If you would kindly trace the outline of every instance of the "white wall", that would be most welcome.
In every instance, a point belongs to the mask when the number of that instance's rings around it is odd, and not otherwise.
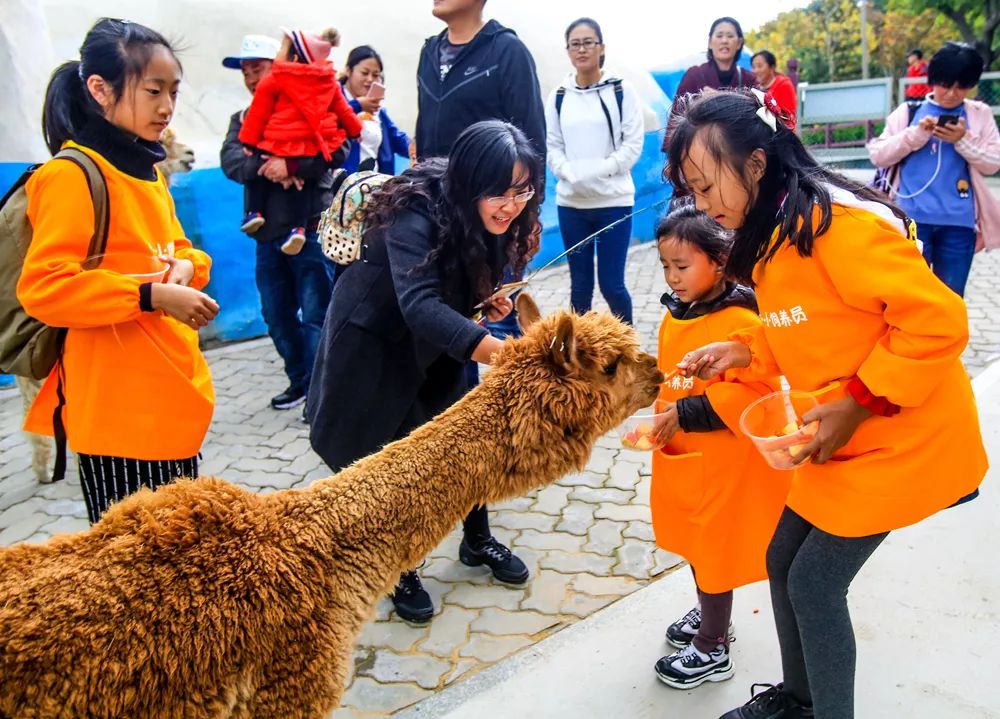
[[[0,161],[26,161],[44,158],[38,136],[42,94],[50,71],[60,61],[78,58],[78,48],[87,29],[102,15],[129,19],[151,26],[179,43],[186,78],[174,124],[180,138],[195,147],[199,167],[217,164],[217,151],[230,114],[249,100],[238,72],[221,67],[221,57],[237,52],[243,33],[279,34],[279,25],[318,30],[331,25],[340,29],[344,42],[334,57],[339,68],[351,47],[370,43],[383,55],[387,77],[387,108],[404,129],[412,130],[416,105],[415,65],[424,39],[444,28],[431,14],[431,0],[361,0],[357,2],[318,0],[173,0],[0,0],[0,62],[5,69],[0,79],[5,100],[0,107]],[[618,0],[612,5],[603,0],[488,0],[487,15],[515,29],[535,56],[544,95],[569,69],[562,36],[567,23],[581,15],[590,15],[603,24],[609,65],[652,92],[651,81],[641,70],[696,52],[705,46],[709,22],[716,16],[737,10],[747,28],[802,0],[766,0],[733,8],[730,2],[706,0],[693,7],[677,2],[663,3],[646,0]]]

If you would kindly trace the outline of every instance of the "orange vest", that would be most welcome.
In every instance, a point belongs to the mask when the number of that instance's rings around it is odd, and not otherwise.
[[[977,488],[988,466],[971,385],[960,359],[969,335],[964,301],[933,275],[915,244],[902,235],[897,224],[885,217],[884,206],[838,196],[830,229],[815,241],[812,257],[801,258],[793,247],[784,246],[769,263],[755,269],[755,282],[763,325],[733,336],[749,343],[755,360],[750,369],[737,372],[737,377],[780,370],[793,388],[813,392],[823,402],[844,398],[846,380],[857,374],[874,395],[883,397],[903,408],[895,417],[873,417],[862,422],[850,441],[824,465],[805,463],[795,473],[787,505],[812,524],[829,533],[847,537],[865,536],[907,526],[951,505]]]
[[[198,347],[198,332],[158,311],[142,312],[139,307],[139,279],[100,269],[81,271],[95,222],[87,181],[81,170],[68,162],[51,160],[33,174],[26,187],[33,236],[18,283],[17,296],[29,314],[48,324],[68,328],[62,362],[66,403],[63,416],[70,448],[78,452],[146,460],[184,459],[199,453],[215,405],[209,369]],[[196,270],[191,286],[201,288],[207,284],[211,262],[206,254],[191,247],[176,217],[171,197],[162,177],[148,182],[122,173],[95,151],[69,142],[93,158],[105,176],[111,209],[106,253],[166,250],[172,242],[175,257],[191,260]],[[24,424],[27,431],[52,435],[52,414],[56,408],[56,367],[43,386]]]
[[[706,381],[675,377],[662,389],[660,398],[671,401],[703,393],[729,429],[697,433],[678,432],[662,450],[654,452],[650,503],[657,545],[685,557],[694,567],[699,588],[708,593],[720,593],[766,578],[765,552],[783,508],[792,473],[771,469],[739,429],[738,420],[744,408],[758,398],[779,388],[777,376],[742,382],[726,377]],[[677,320],[667,313],[659,332],[658,365],[665,372],[673,370],[686,352],[711,342],[723,340],[736,329],[760,323],[753,311],[739,307],[728,307],[694,320]]]

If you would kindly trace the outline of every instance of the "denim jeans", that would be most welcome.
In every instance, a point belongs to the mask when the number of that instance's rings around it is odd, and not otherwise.
[[[950,288],[964,298],[964,291],[975,252],[976,235],[974,229],[959,226],[918,223],[918,237],[923,244],[923,255],[935,274]]]
[[[568,256],[571,282],[571,304],[574,312],[581,313],[591,310],[594,287],[594,256],[596,250],[597,260],[597,279],[601,292],[613,314],[631,325],[633,320],[631,298],[624,279],[628,248],[631,236],[632,220],[628,219],[600,235]],[[591,209],[578,209],[558,206],[558,216],[564,245],[567,249],[610,224],[623,218],[632,211],[632,207],[614,207]]]
[[[285,371],[291,385],[304,390],[308,387],[326,311],[332,293],[332,281],[315,232],[309,232],[301,253],[293,256],[281,252],[280,247],[283,239],[257,243],[256,280],[268,333],[285,365]]]

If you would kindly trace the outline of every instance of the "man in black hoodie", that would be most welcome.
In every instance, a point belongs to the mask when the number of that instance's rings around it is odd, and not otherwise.
[[[531,54],[514,32],[494,20],[483,21],[483,11],[486,0],[434,0],[432,14],[448,25],[444,31],[426,41],[421,54],[418,69],[418,114],[415,136],[416,153],[419,158],[446,156],[458,135],[470,125],[483,120],[498,119],[510,122],[523,131],[535,146],[544,163],[545,151],[545,133],[544,110],[535,65]]]

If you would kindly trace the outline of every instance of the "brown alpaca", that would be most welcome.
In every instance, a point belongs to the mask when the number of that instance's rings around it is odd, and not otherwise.
[[[0,718],[13,719],[56,717],[182,719],[321,719],[339,704],[356,635],[403,569],[414,567],[476,503],[492,503],[521,494],[584,466],[596,439],[656,397],[661,376],[653,357],[639,352],[634,331],[607,314],[570,315],[562,312],[542,320],[533,302],[523,295],[517,303],[527,335],[507,342],[480,386],[431,422],[332,477],[305,488],[260,496],[213,478],[178,482],[155,491],[143,490],[111,508],[100,522],[85,532],[55,537],[44,545],[17,545],[0,553]]]
[[[166,151],[167,155],[166,159],[156,164],[169,186],[172,175],[190,172],[195,161],[194,149],[178,140],[176,134],[172,128],[168,127],[161,136],[160,142]]]

